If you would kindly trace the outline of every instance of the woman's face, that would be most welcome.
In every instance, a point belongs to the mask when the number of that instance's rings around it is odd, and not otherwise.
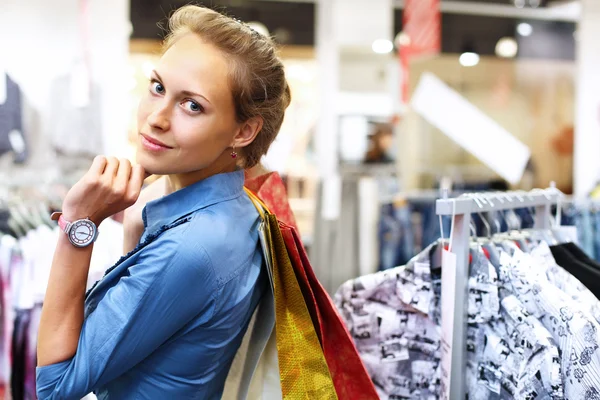
[[[229,67],[223,54],[214,46],[205,42],[196,34],[186,34],[166,51],[152,74],[147,93],[140,103],[138,113],[138,131],[137,160],[148,173],[161,175],[174,174],[183,174],[211,168],[222,168],[232,163],[231,150],[227,151],[234,143],[234,138],[240,128],[235,118],[235,109],[228,78]]]

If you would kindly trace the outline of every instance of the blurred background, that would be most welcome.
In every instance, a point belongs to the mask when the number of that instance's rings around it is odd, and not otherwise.
[[[280,134],[262,164],[283,177],[303,238],[320,277],[331,291],[345,278],[382,267],[385,209],[391,207],[396,230],[410,230],[411,241],[405,253],[413,255],[436,235],[424,228],[440,190],[462,191],[546,188],[552,180],[563,193],[586,199],[594,195],[600,169],[600,75],[595,72],[600,62],[600,3],[596,0],[313,0],[280,1],[260,0],[214,0],[203,3],[247,22],[278,42],[294,97]],[[137,103],[146,89],[148,76],[159,58],[168,14],[188,1],[166,0],[0,0],[0,77],[0,113],[0,196],[60,203],[60,196],[81,176],[96,153],[134,158]],[[344,265],[339,276],[332,265]]]

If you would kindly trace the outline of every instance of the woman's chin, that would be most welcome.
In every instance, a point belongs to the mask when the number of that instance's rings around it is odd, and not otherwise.
[[[158,162],[142,152],[138,151],[136,155],[136,161],[148,174],[155,175],[165,175],[170,174],[169,168],[162,165]]]

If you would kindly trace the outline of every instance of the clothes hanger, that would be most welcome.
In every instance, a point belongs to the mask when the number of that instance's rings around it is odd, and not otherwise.
[[[517,221],[515,222],[519,225],[513,225],[502,211],[499,214],[500,218],[502,218],[505,223],[507,227],[508,231],[504,233],[501,237],[505,240],[515,243],[521,250],[528,253],[530,250],[529,246],[524,237],[520,232],[521,226],[522,221],[511,208],[506,212],[512,212]],[[507,201],[513,202],[513,198],[509,195],[505,193],[501,194],[498,196],[504,196]],[[523,201],[523,199],[516,198]]]
[[[497,269],[499,262],[499,254],[492,240],[492,233],[491,228],[487,220],[481,212],[476,212],[472,215],[477,215],[481,220],[485,228],[485,237],[478,237],[476,232],[472,241],[472,242],[477,245],[477,250],[481,249],[485,255]],[[470,196],[481,210],[484,204],[492,202],[487,200],[483,194],[474,194]]]
[[[562,204],[561,200],[564,196],[563,193],[556,189],[554,182],[551,182],[551,190],[556,191],[558,195],[558,199],[556,207],[556,214],[553,226],[551,230],[558,244],[562,244],[574,241],[571,235],[573,229],[569,228],[566,228],[561,225],[562,217]]]

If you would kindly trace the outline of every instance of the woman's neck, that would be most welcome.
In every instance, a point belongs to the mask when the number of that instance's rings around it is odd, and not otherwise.
[[[216,174],[233,172],[237,169],[235,163],[231,163],[228,165],[222,166],[215,166],[215,165],[196,171],[185,173],[167,175],[167,193],[171,193],[196,183]]]

